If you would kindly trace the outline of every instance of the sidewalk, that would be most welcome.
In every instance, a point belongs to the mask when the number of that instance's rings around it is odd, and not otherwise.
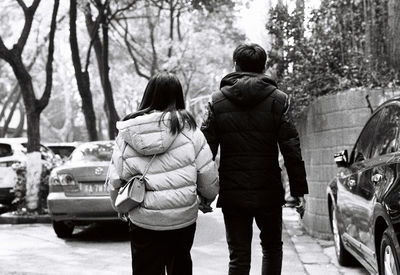
[[[339,265],[336,258],[333,241],[322,240],[314,238],[308,235],[304,228],[297,212],[292,208],[283,208],[283,223],[284,227],[283,234],[284,246],[283,267],[282,274],[289,274],[328,275],[335,275],[339,274],[348,275],[365,275],[369,274],[365,269],[360,266],[350,268],[346,268]]]
[[[122,235],[116,238],[114,225],[85,227],[77,228],[73,237],[65,240],[57,238],[50,223],[21,223],[21,219],[11,221],[9,215],[0,216],[0,274],[54,274],[54,269],[59,274],[95,274],[99,275],[118,274],[131,274],[130,261],[131,263],[129,239]],[[362,267],[346,268],[339,266],[336,259],[333,242],[310,237],[303,228],[298,214],[291,208],[283,208],[283,256],[282,275],[365,275],[369,274]],[[211,213],[205,214],[199,213],[195,238],[192,250],[193,266],[193,275],[220,275],[227,274],[229,258],[222,213],[221,209],[216,209]],[[259,238],[259,228],[254,224],[250,275],[259,275],[261,271],[261,263],[262,253]]]

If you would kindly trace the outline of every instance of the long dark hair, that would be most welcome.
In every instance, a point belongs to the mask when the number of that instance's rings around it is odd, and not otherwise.
[[[171,114],[170,130],[172,134],[180,133],[187,124],[192,129],[196,128],[196,123],[194,118],[189,112],[185,110],[185,103],[181,84],[178,78],[174,74],[166,72],[160,72],[151,77],[144,92],[142,100],[137,112],[128,115],[123,119],[124,121],[141,115],[149,113],[155,110],[163,112],[160,122],[168,112]],[[181,118],[182,124],[179,122]]]

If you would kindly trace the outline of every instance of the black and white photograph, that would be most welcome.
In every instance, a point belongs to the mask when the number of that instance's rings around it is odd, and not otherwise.
[[[258,275],[400,275],[400,0],[0,0],[0,275]]]

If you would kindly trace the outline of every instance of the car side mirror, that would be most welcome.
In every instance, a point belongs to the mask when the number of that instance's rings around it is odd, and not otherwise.
[[[334,157],[334,159],[338,167],[348,167],[349,164],[348,159],[348,154],[347,150],[344,150],[340,152],[335,154]]]

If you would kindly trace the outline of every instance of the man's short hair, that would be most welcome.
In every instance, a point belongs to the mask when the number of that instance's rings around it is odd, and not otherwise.
[[[241,44],[233,51],[233,60],[240,69],[245,72],[250,72],[261,73],[264,71],[267,58],[266,52],[262,47],[257,44]]]

